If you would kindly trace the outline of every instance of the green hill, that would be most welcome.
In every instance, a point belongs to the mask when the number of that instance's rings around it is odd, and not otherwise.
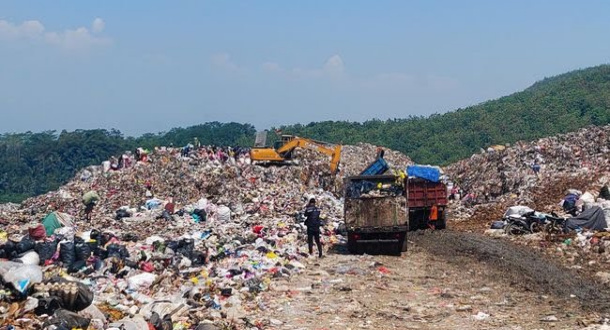
[[[372,120],[362,123],[342,121],[315,122],[305,125],[291,125],[279,127],[283,132],[326,141],[348,144],[367,142],[384,146],[407,153],[415,162],[444,165],[469,156],[483,147],[495,144],[512,143],[519,140],[529,140],[576,130],[587,125],[602,125],[610,123],[610,64],[575,71],[540,81],[523,91],[485,103],[443,114],[437,114],[427,117],[411,117],[403,119],[382,120]],[[254,127],[248,124],[211,122],[186,128],[175,128],[166,133],[146,134],[137,138],[126,138],[117,130],[85,130],[54,132],[8,134],[0,135],[0,193],[0,202],[15,201],[56,189],[74,175],[79,168],[98,163],[125,150],[131,150],[138,146],[149,147],[167,145],[183,146],[197,136],[202,144],[252,146],[255,133]]]
[[[474,106],[439,115],[387,120],[371,120],[363,123],[339,121],[314,122],[307,125],[293,125],[279,127],[284,132],[332,142],[341,142],[345,144],[360,142],[367,142],[381,145],[404,152],[416,162],[444,165],[469,156],[484,147],[495,144],[512,143],[521,140],[530,140],[576,130],[588,125],[602,125],[610,123],[610,64],[571,72],[543,80],[520,92]]]

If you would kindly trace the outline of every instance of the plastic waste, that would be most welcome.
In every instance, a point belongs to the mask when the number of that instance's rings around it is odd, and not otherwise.
[[[54,325],[61,329],[62,327],[65,329],[87,329],[91,321],[89,318],[83,317],[77,314],[64,309],[56,310],[51,319],[47,321],[43,327]]]
[[[77,239],[79,240],[75,240],[75,246],[74,244],[75,254],[75,259],[78,260],[86,260],[90,257],[91,253],[91,249],[90,246],[81,239]]]
[[[231,219],[231,211],[229,207],[222,205],[224,206],[219,206],[217,210],[217,219],[222,222],[229,222]]]
[[[23,294],[30,286],[43,280],[43,276],[41,268],[36,265],[27,265],[20,263],[8,261],[0,262],[0,275],[4,282],[12,284],[13,288]]]
[[[29,236],[24,236],[21,240],[17,245],[16,249],[19,254],[24,253],[28,251],[33,250],[35,245],[35,241]]]
[[[72,242],[63,242],[59,244],[60,246],[60,251],[59,251],[60,258],[65,268],[69,267],[76,261],[75,244]]]
[[[38,254],[39,258],[41,264],[44,264],[46,261],[51,259],[56,252],[57,248],[57,242],[53,241],[49,242],[38,242],[35,247],[34,250]]]
[[[148,330],[149,328],[148,324],[145,319],[141,316],[135,316],[132,318],[126,318],[118,321],[110,323],[108,329],[115,329],[113,328],[124,330]]]
[[[19,257],[21,258],[15,259],[21,261],[23,264],[28,265],[39,265],[40,261],[39,254],[34,251],[28,251],[30,252],[26,252],[23,256]]]
[[[135,275],[129,278],[128,280],[128,284],[129,288],[133,290],[137,290],[141,288],[150,286],[156,279],[157,277],[158,276],[152,273],[140,273],[142,274]]]

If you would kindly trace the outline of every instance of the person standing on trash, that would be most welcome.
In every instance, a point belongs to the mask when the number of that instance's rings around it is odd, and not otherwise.
[[[305,224],[307,227],[307,231],[309,254],[312,255],[313,253],[313,245],[314,239],[317,246],[319,258],[323,257],[322,256],[322,245],[320,239],[320,226],[322,226],[322,223],[320,219],[320,209],[316,206],[316,202],[315,198],[310,198],[308,203],[304,212],[304,216],[306,217]]]
[[[85,206],[85,211],[84,209],[85,216],[85,220],[86,220],[90,221],[92,212],[95,205],[99,199],[99,195],[95,191],[91,190],[83,195],[82,200],[82,201]]]

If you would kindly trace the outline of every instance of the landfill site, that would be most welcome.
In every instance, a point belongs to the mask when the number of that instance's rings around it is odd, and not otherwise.
[[[253,151],[200,146],[131,151],[100,164],[81,169],[73,179],[55,191],[14,204],[0,204],[0,329],[200,329],[610,329],[610,234],[607,223],[610,219],[610,126],[591,126],[572,133],[509,145],[489,146],[469,158],[445,167],[414,164],[406,154],[367,144],[324,147],[303,138],[287,137],[283,148]],[[321,251],[312,241],[320,235]]]

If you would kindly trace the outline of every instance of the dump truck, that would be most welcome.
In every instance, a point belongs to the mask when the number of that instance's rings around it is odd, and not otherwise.
[[[384,254],[399,255],[406,247],[405,241],[408,228],[407,206],[404,185],[400,176],[390,175],[364,175],[345,178],[344,218],[347,231],[348,249],[351,253],[360,254],[364,253],[371,254]]]
[[[405,177],[398,175],[362,175],[345,178],[345,186],[344,217],[347,233],[348,249],[351,253],[360,254],[386,254],[397,255],[407,250],[406,234],[409,230],[428,229],[444,229],[446,225],[447,192],[444,184],[436,178],[415,173],[420,176]],[[373,164],[383,158],[379,158],[366,168],[374,168]]]
[[[407,167],[407,179],[405,184],[406,188],[405,192],[406,194],[408,208],[409,228],[412,231],[420,229],[445,229],[447,220],[447,207],[448,203],[447,188],[440,180],[440,169],[430,166],[412,165]]]
[[[255,145],[250,152],[250,157],[253,162],[273,164],[289,164],[293,159],[293,153],[296,148],[305,148],[315,150],[330,156],[330,172],[334,175],[338,170],[341,154],[341,145],[335,145],[328,143],[291,135],[282,135],[280,140],[275,143],[273,147],[264,146],[266,143],[266,138],[259,133]]]

